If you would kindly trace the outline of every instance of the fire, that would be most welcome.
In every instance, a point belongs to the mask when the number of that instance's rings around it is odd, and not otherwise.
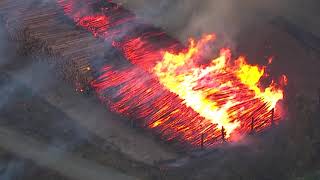
[[[277,122],[280,118],[281,113],[276,104],[284,98],[283,89],[288,80],[286,76],[282,76],[279,83],[273,81],[267,86],[261,84],[261,80],[266,76],[266,67],[257,65],[250,65],[244,57],[232,59],[231,50],[224,48],[208,62],[203,62],[204,57],[208,58],[208,50],[217,37],[213,34],[205,35],[199,40],[190,39],[188,48],[176,40],[167,35],[164,31],[147,24],[122,7],[106,0],[103,5],[95,4],[96,0],[86,0],[79,4],[77,0],[56,0],[70,18],[74,20],[75,24],[85,29],[98,38],[102,38],[121,54],[128,62],[124,67],[119,67],[111,63],[107,63],[97,69],[92,66],[91,70],[98,74],[91,84],[103,102],[108,104],[110,109],[126,116],[136,119],[141,126],[151,129],[164,139],[169,141],[174,140],[192,147],[199,147],[202,139],[205,146],[210,147],[224,140],[239,139],[239,135],[245,135],[254,129],[255,133],[261,131],[273,124],[272,118]]]
[[[209,120],[214,124],[218,124],[217,128],[224,128],[226,132],[226,137],[230,137],[230,135],[236,128],[240,126],[240,120],[231,118],[233,114],[241,114],[241,107],[235,111],[230,110],[241,103],[250,99],[238,98],[238,94],[245,94],[249,95],[254,93],[251,99],[257,98],[268,104],[268,110],[275,108],[277,102],[283,98],[283,93],[281,89],[277,89],[272,85],[265,89],[259,87],[259,81],[264,74],[264,69],[257,66],[247,64],[243,56],[237,59],[233,65],[230,65],[230,50],[226,49],[221,50],[219,57],[212,59],[209,65],[205,67],[198,67],[194,61],[201,52],[205,45],[214,40],[215,35],[205,35],[199,42],[195,43],[195,40],[191,39],[188,51],[184,53],[175,54],[168,52],[164,52],[163,60],[154,67],[153,71],[158,78],[160,83],[164,85],[168,90],[178,95],[184,102],[188,106],[197,112],[201,116]],[[236,89],[237,93],[226,94],[223,103],[219,103],[209,98],[216,93],[223,93],[231,89]],[[225,78],[221,78],[220,74],[229,74]]]
[[[275,108],[276,104],[278,101],[283,99],[283,90],[279,88],[276,88],[277,85],[273,82],[267,88],[263,89],[259,86],[259,82],[262,77],[263,76],[265,71],[264,68],[260,68],[259,66],[254,66],[247,64],[244,58],[245,57],[240,57],[236,62],[237,67],[235,71],[236,75],[240,80],[243,84],[247,85],[249,89],[254,91],[255,92],[255,96],[256,98],[260,98],[265,102],[269,104],[269,110],[271,110]]]

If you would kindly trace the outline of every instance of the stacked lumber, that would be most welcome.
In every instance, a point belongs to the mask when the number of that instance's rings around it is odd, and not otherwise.
[[[80,88],[87,86],[92,79],[91,65],[89,63],[93,58],[102,57],[104,53],[104,42],[97,39],[87,32],[78,28],[64,16],[61,9],[56,5],[55,1],[48,1],[30,0],[26,1],[18,0],[2,0],[0,3],[0,15],[12,40],[18,41],[21,46],[19,53],[32,55],[31,56],[38,60],[45,60],[54,65],[59,69],[57,73],[66,81]]]

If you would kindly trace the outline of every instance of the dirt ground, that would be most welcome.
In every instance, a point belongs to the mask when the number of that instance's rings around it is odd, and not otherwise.
[[[59,173],[50,169],[46,168],[43,167],[38,165],[31,160],[21,158],[12,153],[8,152],[7,150],[1,149],[0,150],[0,178],[6,180],[16,179],[33,180],[37,178],[40,179],[54,179],[65,180],[69,180],[69,178],[65,177]]]

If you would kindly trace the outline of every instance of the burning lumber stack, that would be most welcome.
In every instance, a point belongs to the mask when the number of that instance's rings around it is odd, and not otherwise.
[[[254,130],[260,132],[272,125],[281,118],[281,111],[272,112],[279,100],[283,99],[283,92],[281,88],[286,85],[286,76],[282,75],[283,83],[272,83],[265,89],[261,90],[258,86],[259,81],[264,73],[263,67],[247,64],[245,58],[240,57],[231,64],[231,50],[227,48],[222,48],[218,57],[212,59],[212,63],[204,65],[198,62],[202,57],[208,44],[215,40],[215,34],[204,35],[198,42],[191,38],[188,48],[162,30],[140,19],[124,8],[110,1],[82,0],[59,0],[52,2],[41,3],[37,0],[25,2],[18,0],[5,0],[0,3],[0,13],[4,19],[13,39],[20,41],[24,48],[22,52],[31,53],[36,57],[42,59],[44,55],[49,55],[64,79],[72,83],[80,91],[90,87],[94,89],[102,102],[107,104],[110,109],[128,117],[162,137],[166,141],[180,144],[186,147],[212,147],[219,143],[238,138],[238,134],[246,134]],[[103,58],[105,49],[105,44],[111,48],[116,54],[108,54],[108,59]],[[97,58],[102,61],[93,61]],[[119,62],[123,59],[125,63]]]
[[[0,2],[0,15],[4,22],[11,38],[22,44],[21,48],[19,49],[20,53],[29,54],[39,60],[48,60],[48,63],[52,63],[59,68],[58,74],[65,80],[81,89],[92,79],[89,60],[98,56],[103,56],[104,50],[103,52],[104,42],[98,40],[85,31],[77,29],[63,14],[55,2],[30,1],[12,0],[4,0]]]

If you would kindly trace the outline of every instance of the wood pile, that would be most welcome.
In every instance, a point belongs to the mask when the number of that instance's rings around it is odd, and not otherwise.
[[[78,28],[63,15],[62,9],[56,5],[55,1],[23,0],[2,0],[0,3],[0,15],[12,40],[18,41],[21,46],[19,49],[19,53],[28,54],[38,60],[47,60],[49,64],[53,64],[59,69],[57,72],[62,78],[73,85],[80,88],[87,86],[92,79],[92,71],[89,62],[94,58],[99,57],[103,57],[104,53],[104,42],[97,39],[87,32]]]

